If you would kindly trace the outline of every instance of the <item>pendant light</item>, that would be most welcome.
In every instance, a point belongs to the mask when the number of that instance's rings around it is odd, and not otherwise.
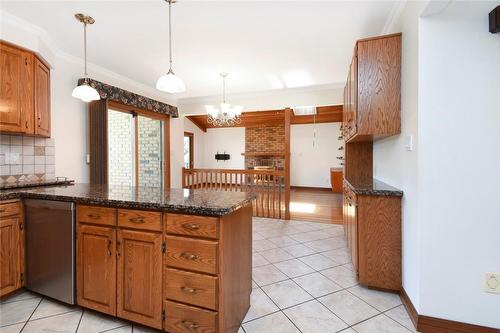
[[[100,99],[99,93],[95,89],[89,85],[88,81],[87,64],[87,43],[86,32],[87,24],[92,24],[96,21],[90,16],[79,13],[75,14],[75,18],[84,25],[84,58],[85,78],[83,83],[75,88],[72,93],[72,97],[78,98],[85,102],[88,102]]]
[[[243,108],[242,106],[232,106],[226,102],[226,77],[229,75],[226,73],[219,73],[223,81],[223,99],[219,109],[211,105],[206,105],[207,119],[208,123],[217,126],[232,126],[236,125],[241,124],[242,121],[241,116]]]
[[[172,3],[175,3],[175,0],[164,0],[168,2],[169,10],[169,71],[165,74],[160,77],[157,82],[156,87],[158,90],[170,93],[176,93],[185,92],[186,88],[183,81],[179,77],[175,75],[172,69],[172,28],[171,11]]]

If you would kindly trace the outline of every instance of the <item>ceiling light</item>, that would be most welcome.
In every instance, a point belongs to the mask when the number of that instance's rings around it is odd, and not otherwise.
[[[72,92],[72,97],[78,98],[85,102],[89,102],[95,100],[99,100],[100,98],[99,93],[94,88],[90,86],[88,82],[87,63],[87,43],[86,32],[87,24],[92,24],[96,22],[92,17],[79,13],[75,14],[75,18],[84,25],[84,66],[85,70],[84,71],[85,79],[83,83],[75,88]]]
[[[221,73],[220,75],[223,81],[223,100],[221,104],[219,109],[212,105],[206,105],[207,119],[208,123],[217,126],[232,126],[237,124],[241,124],[241,116],[243,108],[242,106],[232,106],[226,102],[225,89],[225,81],[228,74],[226,73]]]
[[[183,81],[179,77],[175,75],[172,69],[172,38],[171,9],[172,3],[175,3],[175,0],[166,0],[169,5],[169,64],[170,64],[168,72],[160,77],[157,82],[156,87],[159,90],[164,91],[170,93],[177,93],[184,92],[186,89]]]

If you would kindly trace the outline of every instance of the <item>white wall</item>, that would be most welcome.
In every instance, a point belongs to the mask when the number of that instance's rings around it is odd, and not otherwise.
[[[403,190],[404,194],[402,201],[402,240],[403,286],[415,306],[419,311],[420,255],[420,235],[417,204],[418,200],[417,187],[418,128],[418,54],[419,50],[418,39],[418,28],[419,16],[426,6],[426,2],[411,1],[407,3],[399,19],[391,32],[402,32],[402,76],[401,117],[401,134],[384,140],[375,142],[373,151],[374,157],[374,177]],[[407,136],[412,136],[414,144],[413,151],[406,151],[404,147]]]
[[[204,139],[205,149],[204,168],[233,169],[244,169],[244,158],[241,154],[245,152],[245,128],[241,127],[233,128],[225,128],[207,129]],[[215,161],[215,155],[217,152],[230,154],[230,160],[226,161]]]
[[[291,186],[322,187],[327,188],[331,187],[330,180],[330,167],[340,167],[340,161],[335,157],[343,155],[343,151],[338,151],[338,148],[342,145],[342,141],[338,140],[340,133],[340,123],[320,123],[322,124],[291,125]],[[313,136],[316,127],[316,137],[314,147],[313,144]]]
[[[499,202],[500,172],[500,35],[488,33],[488,13],[497,6],[500,2],[451,2],[443,13],[421,19],[420,30],[419,137],[419,158],[418,162],[419,190],[419,221],[422,225],[421,234],[420,314],[500,328],[500,294],[488,294],[483,291],[483,277],[486,272],[500,272],[500,207]]]

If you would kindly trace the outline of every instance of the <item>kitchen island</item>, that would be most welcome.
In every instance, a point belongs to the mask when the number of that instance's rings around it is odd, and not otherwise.
[[[13,277],[1,282],[2,294],[22,287],[22,280],[15,275],[24,273],[23,199],[37,199],[76,202],[76,286],[77,302],[80,306],[170,332],[236,332],[249,307],[251,290],[252,194],[217,191],[148,188],[81,184],[73,185],[6,190],[0,191],[0,222],[2,226],[2,239],[12,237],[13,248],[2,254],[2,268],[12,270],[12,274],[1,274]]]

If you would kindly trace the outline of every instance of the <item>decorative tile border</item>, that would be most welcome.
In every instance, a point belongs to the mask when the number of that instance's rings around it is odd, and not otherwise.
[[[91,79],[87,79],[90,86],[97,90],[101,98],[110,100],[122,103],[126,105],[132,106],[143,109],[162,114],[166,114],[176,118],[178,117],[178,111],[177,107],[166,104],[141,95],[136,94],[120,88],[106,84],[96,80]],[[78,85],[82,85],[86,79],[81,77],[78,81]]]

